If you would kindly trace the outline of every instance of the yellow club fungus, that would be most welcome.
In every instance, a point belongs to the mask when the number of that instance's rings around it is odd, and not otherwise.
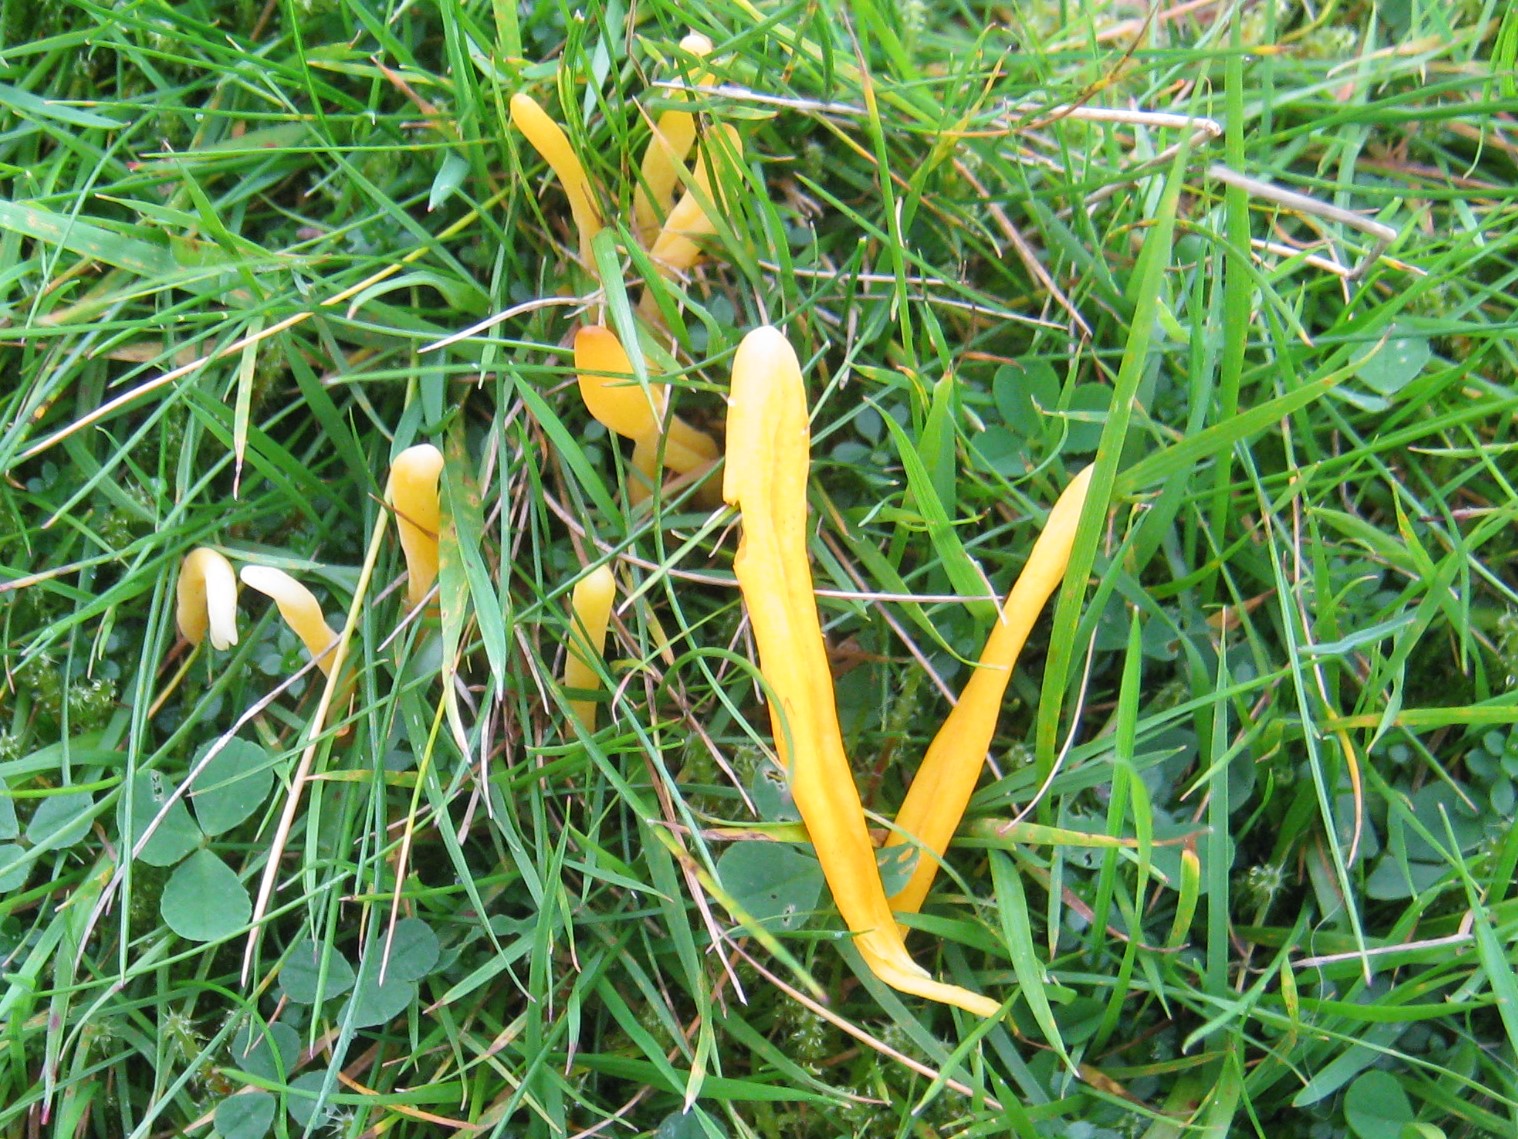
[[[867,965],[876,976],[897,989],[986,1016],[997,1014],[1000,1005],[985,996],[935,980],[909,956],[885,895],[861,803],[839,730],[833,683],[816,607],[807,549],[806,490],[809,472],[809,427],[804,387],[796,354],[780,331],[766,326],[745,336],[733,364],[723,497],[741,511],[742,536],[734,567],[750,618],[762,674],[770,690],[770,712],[776,751],[788,774],[791,790],[835,901]]]
[[[1047,601],[1064,576],[1091,480],[1090,466],[1079,472],[1059,497],[1003,607],[976,666],[957,703],[930,744],[896,819],[897,832],[889,838],[888,845],[914,840],[922,848],[912,877],[890,901],[895,911],[916,912],[926,897],[941,859],[967,807],[995,731],[1005,690],[1025,640]]]
[[[609,566],[600,565],[582,578],[573,588],[571,606],[574,625],[568,645],[563,682],[565,689],[592,693],[601,687],[601,670],[596,663],[603,653],[615,592],[615,578]],[[588,732],[595,729],[597,701],[588,697],[571,697],[568,702],[572,714]]]
[[[420,444],[403,450],[392,463],[385,498],[395,511],[399,536],[408,571],[408,604],[414,609],[429,592],[438,574],[438,537],[440,525],[440,505],[438,484],[444,461],[438,448],[430,444]]]
[[[669,213],[648,252],[658,272],[667,277],[683,274],[696,264],[701,251],[699,242],[716,234],[715,216],[708,211],[719,204],[714,187],[714,172],[734,170],[742,161],[742,143],[736,128],[729,124],[716,124],[707,131],[695,169],[693,182]]]
[[[652,240],[674,204],[674,193],[679,181],[679,175],[696,137],[696,117],[689,111],[673,108],[662,113],[656,122],[641,164],[640,180],[635,192],[634,209],[634,233],[646,245]],[[712,51],[713,44],[706,36],[693,32],[681,40],[679,46],[691,56],[704,57]],[[703,70],[692,77],[696,86],[707,86],[715,79]]]
[[[238,644],[237,617],[237,578],[229,561],[217,551],[202,546],[191,551],[183,560],[177,586],[177,624],[182,635],[192,644],[199,645],[209,631],[212,646],[219,651]]]
[[[578,234],[580,261],[590,272],[595,273],[591,242],[604,226],[592,193],[590,182],[580,161],[561,128],[536,101],[524,93],[517,93],[510,99],[509,110],[513,122],[543,159],[548,163],[564,187]]]
[[[632,485],[634,502],[659,481],[656,467],[662,449],[663,465],[681,474],[699,474],[714,463],[720,452],[714,439],[675,415],[667,415],[668,392],[663,386],[642,386],[637,382],[631,361],[615,334],[603,325],[582,326],[575,335],[574,355],[580,393],[591,415],[610,430],[635,442],[633,465],[647,486]]]
[[[242,582],[248,587],[273,599],[282,617],[299,638],[323,672],[330,676],[339,636],[326,622],[318,602],[309,589],[285,572],[272,567],[249,565],[243,567],[240,573]]]

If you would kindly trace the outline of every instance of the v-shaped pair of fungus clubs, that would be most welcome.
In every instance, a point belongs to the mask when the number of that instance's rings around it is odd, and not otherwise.
[[[743,531],[734,568],[749,614],[762,674],[769,689],[774,744],[835,901],[865,962],[876,976],[897,989],[990,1017],[999,1012],[999,1002],[961,987],[936,981],[910,957],[894,912],[914,912],[920,906],[971,796],[995,729],[999,707],[1017,656],[1039,611],[1064,575],[1090,480],[1090,467],[1080,472],[1058,500],[959,701],[930,746],[898,816],[891,843],[913,841],[920,849],[912,880],[893,898],[886,897],[861,802],[839,729],[832,678],[816,608],[807,550],[808,410],[797,356],[781,332],[763,327],[745,337],[735,358],[729,408],[723,494],[740,511]]]
[[[238,643],[237,616],[238,582],[273,599],[283,619],[300,640],[324,674],[331,674],[340,635],[328,624],[317,599],[308,588],[282,569],[249,563],[236,575],[226,557],[214,549],[200,546],[183,559],[177,587],[177,625],[188,642],[198,646],[209,635],[213,649],[224,650]],[[408,572],[408,602],[413,609],[429,594],[438,572],[438,534],[440,519],[438,484],[443,464],[442,454],[431,444],[421,444],[404,450],[392,464],[385,500],[394,512]]]
[[[643,157],[633,203],[633,236],[643,245],[657,274],[671,278],[687,272],[699,258],[702,241],[715,234],[714,168],[735,169],[743,154],[737,130],[728,124],[713,124],[707,132],[693,171],[684,166],[697,139],[696,115],[677,107],[664,111],[653,124],[650,141]],[[579,260],[588,271],[597,274],[591,242],[605,226],[594,188],[580,160],[559,124],[529,95],[519,92],[510,100],[510,114],[515,125],[554,172],[565,190],[578,237]],[[704,36],[692,32],[679,45],[690,56],[699,58],[711,53],[712,43]],[[647,290],[639,307],[651,319],[658,307]],[[714,78],[704,71],[694,76],[695,86],[708,86]],[[683,183],[685,189],[676,200],[676,193]]]

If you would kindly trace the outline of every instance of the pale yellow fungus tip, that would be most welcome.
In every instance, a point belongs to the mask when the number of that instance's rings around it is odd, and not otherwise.
[[[653,241],[661,224],[670,213],[681,171],[696,137],[696,119],[690,111],[672,107],[663,112],[654,124],[648,146],[643,157],[634,202],[634,231],[645,246]],[[692,32],[680,41],[680,47],[690,55],[704,57],[712,51],[713,44],[705,35]],[[709,85],[714,79],[709,73],[702,71],[691,77],[696,86]],[[678,97],[688,99],[682,92]]]
[[[438,484],[445,460],[438,448],[430,444],[419,444],[402,451],[392,462],[385,498],[395,511],[399,536],[408,571],[408,603],[414,608],[429,593],[437,577],[439,561],[438,540],[441,518]]]
[[[247,586],[273,599],[283,618],[300,639],[324,673],[330,674],[339,635],[326,623],[318,602],[309,589],[285,572],[272,567],[249,565],[240,570],[241,581]]]
[[[601,687],[601,671],[595,663],[603,654],[615,593],[615,578],[609,566],[603,564],[590,571],[575,586],[572,592],[572,614],[574,625],[568,645],[564,675],[564,687],[571,690],[596,691]],[[568,700],[572,715],[590,732],[595,729],[597,700],[577,696]]]
[[[649,251],[650,258],[661,275],[669,277],[685,273],[693,267],[700,256],[701,242],[718,232],[713,211],[721,205],[716,190],[722,182],[713,178],[714,169],[731,172],[741,165],[743,153],[741,139],[736,128],[730,124],[717,123],[707,131],[694,172],[694,182],[669,212]]]
[[[191,551],[183,560],[177,586],[177,624],[182,635],[194,645],[200,645],[209,630],[212,647],[220,651],[238,644],[236,607],[237,603],[237,579],[230,562],[217,551],[203,546]]]

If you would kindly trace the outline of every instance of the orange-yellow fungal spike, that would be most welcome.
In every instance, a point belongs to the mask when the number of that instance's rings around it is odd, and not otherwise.
[[[666,415],[668,392],[663,385],[649,385],[646,389],[636,381],[631,361],[614,333],[603,326],[583,326],[575,333],[574,352],[579,391],[591,415],[607,428],[634,441],[634,467],[650,488],[658,482],[658,462],[662,450],[663,465],[681,474],[699,473],[716,461],[719,451],[715,440],[677,416]],[[646,496],[639,488],[631,493],[634,503]]]
[[[1089,489],[1092,468],[1088,466],[1076,475],[1057,500],[1023,570],[1009,594],[975,668],[954,707],[929,746],[896,819],[896,828],[887,845],[913,840],[923,848],[910,880],[890,901],[895,911],[918,912],[936,874],[938,864],[961,820],[973,792],[996,727],[1005,690],[1022,647],[1048,599],[1063,578],[1073,546],[1077,526]]]
[[[617,336],[607,327],[587,324],[576,331],[573,349],[579,389],[583,400],[594,418],[618,434],[635,440],[660,432],[668,394],[662,386],[639,385],[631,361]]]

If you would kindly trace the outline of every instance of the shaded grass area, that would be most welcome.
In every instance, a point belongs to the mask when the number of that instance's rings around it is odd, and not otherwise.
[[[623,5],[48,3],[0,7],[0,322],[0,605],[6,664],[0,696],[0,1127],[8,1134],[487,1134],[1175,1136],[1508,1135],[1515,1126],[1518,631],[1513,82],[1518,23],[1501,3],[1099,5]],[[721,180],[719,234],[690,280],[658,283],[646,346],[682,417],[720,436],[729,359],[746,330],[778,323],[801,354],[813,405],[812,551],[846,738],[866,805],[884,828],[1060,487],[1094,460],[1097,497],[1065,585],[1014,677],[988,773],[910,942],[928,969],[1007,1003],[995,1022],[902,998],[873,980],[847,942],[776,772],[732,566],[733,521],[676,487],[642,510],[627,506],[630,450],[588,418],[571,379],[572,329],[603,312],[625,329],[651,265],[627,224],[650,116],[677,104],[688,29],[714,41],[702,115],[738,126],[746,160]],[[249,593],[236,649],[190,651],[173,629],[175,569],[198,544],[297,573],[352,630],[357,698],[343,733],[312,729],[322,686],[291,633]],[[444,448],[444,562],[436,613],[407,621],[395,542],[374,542],[389,457],[423,439]],[[620,582],[599,732],[568,730],[559,675],[574,580],[607,561]],[[605,292],[580,264],[563,194],[510,124],[506,101],[526,89],[564,123],[616,228],[595,246]],[[1333,208],[1390,227],[1388,242]]]

